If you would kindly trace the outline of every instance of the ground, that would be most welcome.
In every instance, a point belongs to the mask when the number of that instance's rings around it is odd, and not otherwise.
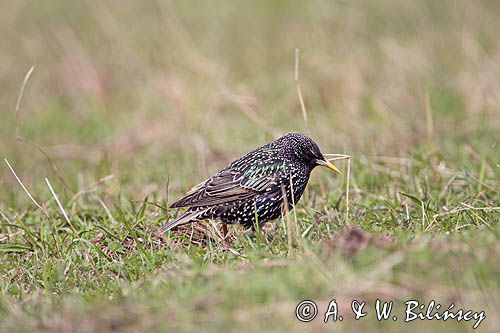
[[[362,1],[136,2],[127,0],[118,2],[4,1],[0,13],[2,44],[0,51],[0,158],[0,322],[3,331],[289,331],[398,331],[402,330],[473,331],[474,321],[404,321],[405,301],[416,300],[486,313],[477,331],[495,331],[500,315],[499,215],[500,43],[498,39],[500,7],[499,1]],[[312,135],[325,153],[351,154],[348,215],[345,195],[347,164],[337,161],[342,177],[321,169],[315,169],[307,191],[294,212],[256,232],[231,227],[231,239],[222,243],[217,222],[200,223],[158,237],[156,230],[179,212],[167,207],[192,187],[249,150],[292,130]],[[303,300],[314,300],[320,312],[314,321],[302,324],[295,316],[296,305]],[[375,300],[392,301],[398,320],[376,321]],[[323,315],[332,299],[337,301],[342,321],[323,323]],[[307,122],[298,98],[295,77],[296,48],[300,48],[299,83],[304,98]],[[355,321],[351,309],[351,300],[366,301],[367,316]],[[31,66],[35,66],[27,83],[16,115],[16,105],[23,80]]]

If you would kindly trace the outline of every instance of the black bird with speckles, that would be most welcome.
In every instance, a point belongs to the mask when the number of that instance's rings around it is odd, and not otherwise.
[[[338,169],[323,156],[317,144],[310,138],[298,133],[289,133],[267,144],[248,153],[211,177],[193,188],[182,198],[170,206],[174,208],[188,207],[187,211],[172,221],[163,226],[159,231],[164,232],[178,226],[202,219],[219,219],[225,224],[239,223],[247,227],[254,227],[257,222],[261,227],[265,222],[279,218],[285,211],[284,201],[291,210],[301,197],[309,179],[311,171],[318,165],[324,166],[340,174]]]

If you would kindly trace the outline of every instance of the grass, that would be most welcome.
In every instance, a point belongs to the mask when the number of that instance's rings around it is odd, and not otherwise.
[[[0,27],[6,47],[0,49],[1,96],[0,153],[10,164],[0,166],[0,326],[3,331],[254,331],[399,330],[472,331],[473,321],[403,321],[404,301],[412,299],[486,312],[478,331],[495,331],[500,314],[499,172],[498,148],[500,88],[497,63],[500,7],[496,1],[421,2],[364,0],[352,2],[315,1],[291,5],[286,1],[231,3],[158,2],[142,4],[125,1],[119,3],[55,2],[43,5],[26,1],[7,2],[0,14]],[[256,233],[232,227],[230,249],[222,245],[217,223],[198,224],[159,237],[155,231],[178,213],[166,207],[192,186],[250,149],[289,131],[309,131],[325,152],[351,154],[348,225],[346,221],[345,178],[315,169],[307,191],[293,213]],[[293,312],[302,299],[314,299],[321,311],[312,323],[299,323]],[[376,299],[393,300],[399,321],[376,321],[373,304]],[[338,301],[344,321],[324,324],[320,318],[332,298]],[[352,299],[366,300],[368,315],[359,321],[353,319],[349,306]],[[16,124],[16,100],[24,76],[32,65],[37,66],[26,85]],[[296,48],[300,48],[300,87],[295,69]],[[51,162],[34,146],[15,137],[21,137],[41,147]],[[307,110],[307,130],[298,90]],[[335,163],[346,173],[344,161]],[[27,188],[24,192],[12,171]]]

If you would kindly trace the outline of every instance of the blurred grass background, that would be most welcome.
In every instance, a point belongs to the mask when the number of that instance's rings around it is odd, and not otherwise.
[[[400,252],[409,238],[426,247],[430,238],[458,232],[457,245],[465,241],[473,257],[476,245],[488,253],[479,264],[485,271],[480,283],[455,282],[478,291],[484,283],[492,294],[498,296],[498,269],[492,267],[498,248],[498,212],[500,101],[500,3],[496,1],[281,1],[142,2],[126,1],[3,1],[0,7],[0,113],[0,157],[8,159],[35,197],[44,202],[52,197],[43,179],[48,176],[69,212],[74,224],[86,241],[95,238],[101,225],[124,237],[111,248],[118,253],[129,234],[123,223],[139,210],[130,201],[148,199],[164,204],[166,183],[172,200],[243,153],[289,131],[306,131],[294,82],[295,49],[300,47],[300,83],[308,112],[311,134],[326,153],[351,153],[352,223],[367,231],[371,237],[394,236]],[[13,330],[20,317],[28,323],[25,329],[76,329],[57,315],[64,301],[73,304],[66,317],[91,321],[97,303],[107,308],[107,297],[132,291],[89,329],[113,330],[112,318],[143,318],[126,324],[124,328],[193,328],[200,324],[215,331],[232,327],[238,322],[249,330],[288,328],[303,330],[293,318],[294,304],[304,297],[326,297],[349,286],[354,274],[361,282],[366,269],[379,260],[366,252],[357,264],[337,253],[323,265],[340,260],[350,273],[344,275],[329,267],[341,287],[329,289],[323,280],[309,283],[317,289],[305,287],[308,270],[318,269],[294,260],[285,261],[275,282],[260,259],[281,260],[287,257],[285,230],[277,228],[277,243],[257,243],[265,249],[243,248],[247,260],[216,249],[172,247],[161,242],[142,251],[133,250],[124,276],[107,266],[80,267],[79,260],[96,260],[83,243],[81,253],[52,251],[49,242],[38,252],[1,252],[5,318]],[[252,308],[264,304],[277,304],[279,321],[274,322],[258,311],[241,312],[236,318],[229,300],[240,292],[224,286],[218,292],[227,303],[208,306],[201,322],[192,322],[169,307],[173,319],[181,316],[180,322],[157,324],[163,313],[163,298],[173,297],[172,304],[199,309],[187,301],[209,293],[203,283],[180,270],[173,282],[162,287],[152,285],[165,264],[197,270],[211,262],[217,270],[228,269],[219,279],[231,283],[239,274],[231,267],[242,262],[256,264],[256,273],[247,280],[249,303],[232,305]],[[302,230],[310,231],[311,251],[322,257],[325,239],[334,239],[343,226],[343,180],[322,172],[314,172],[308,194],[298,210]],[[0,209],[12,223],[39,233],[42,241],[55,229],[61,238],[53,241],[56,248],[76,239],[74,231],[67,230],[54,202],[48,204],[55,226],[47,226],[4,163],[0,170]],[[15,104],[24,75],[32,65],[37,66],[26,88],[20,115],[20,135],[42,146],[57,166],[68,186],[64,185],[42,154],[31,146],[16,140]],[[413,284],[430,283],[423,272],[449,282],[456,278],[440,271],[440,265],[454,266],[453,254],[442,263],[428,268],[424,259],[417,266]],[[167,217],[149,206],[136,226],[149,238]],[[60,281],[57,272],[18,278],[24,269],[31,270],[35,257],[44,268],[65,271],[66,262],[73,262],[69,280]],[[28,244],[15,227],[2,225],[3,244]],[[433,219],[433,215],[464,207],[462,203],[494,210],[449,214],[444,221]],[[96,191],[71,202],[72,196],[107,175],[115,176],[99,185]],[[45,307],[47,291],[69,295],[66,301],[54,298]],[[403,259],[404,265],[392,274],[406,276],[414,263]],[[420,224],[421,205],[428,210],[430,227]],[[198,274],[212,282],[213,267]],[[133,282],[148,285],[143,291],[127,284]],[[479,297],[470,305],[484,306],[485,299]],[[111,208],[111,217],[104,212],[100,201]],[[418,201],[399,195],[399,191],[410,193]],[[262,288],[263,297],[249,297]],[[383,248],[379,259],[393,251]],[[186,294],[172,296],[173,290],[182,290]],[[148,266],[141,258],[149,251]],[[488,299],[490,310],[499,304]],[[184,286],[183,277],[196,287]],[[103,274],[93,285],[92,276]],[[23,306],[32,297],[35,305]],[[126,211],[118,217],[117,209]]]

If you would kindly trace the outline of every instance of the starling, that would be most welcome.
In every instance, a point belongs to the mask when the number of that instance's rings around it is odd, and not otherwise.
[[[251,151],[239,159],[231,163],[225,168],[193,188],[182,198],[170,206],[174,208],[188,207],[188,210],[162,227],[159,232],[164,232],[181,225],[204,219],[220,219],[224,225],[238,223],[250,228],[255,228],[257,223],[260,227],[266,222],[282,216],[286,209],[293,209],[293,205],[297,203],[302,195],[309,179],[311,171],[318,165],[324,166],[340,174],[340,171],[322,155],[318,146],[311,138],[298,133],[289,133],[261,147]]]

